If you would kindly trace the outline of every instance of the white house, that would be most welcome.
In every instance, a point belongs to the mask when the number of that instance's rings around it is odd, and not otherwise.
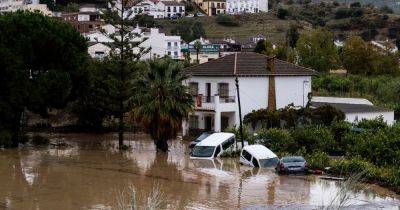
[[[185,5],[182,3],[174,1],[159,1],[157,4],[158,9],[164,12],[164,18],[169,18],[174,16],[178,17],[182,17],[185,16]]]
[[[311,77],[317,73],[313,70],[305,68],[260,54],[250,52],[248,53],[236,53],[201,64],[186,68],[184,72],[191,77],[183,83],[189,86],[195,99],[196,103],[195,111],[188,116],[188,121],[184,121],[182,126],[184,135],[187,135],[190,129],[222,131],[227,128],[239,124],[238,98],[235,83],[236,75],[238,79],[240,97],[241,103],[242,117],[254,110],[265,108],[277,109],[282,108],[290,104],[301,107],[305,106],[307,102],[307,97],[311,90]]]
[[[0,12],[14,12],[18,10],[38,11],[42,13],[47,16],[53,16],[53,14],[48,8],[46,4],[39,4],[39,1],[33,0],[35,1],[29,0],[0,0]]]
[[[91,57],[96,59],[101,60],[105,57],[108,56],[111,50],[112,49],[108,46],[102,43],[89,43],[88,52]]]
[[[140,47],[148,48],[150,49],[148,53],[142,56],[141,60],[154,58],[159,57],[169,56],[174,59],[183,59],[181,52],[181,36],[168,36],[161,32],[156,28],[144,28],[137,26],[131,30],[132,32],[137,33],[139,37],[135,37],[133,41],[139,41],[144,40],[144,42],[140,44]],[[114,42],[111,38],[99,31],[96,31],[85,34],[85,38],[86,37],[90,43],[110,43]],[[108,34],[112,34],[116,32],[115,28],[111,25],[103,25],[102,29]],[[104,54],[108,56],[108,53]],[[93,53],[91,54],[89,55],[94,55]]]
[[[226,0],[226,12],[229,14],[252,13],[265,12],[268,12],[268,0]]]
[[[195,40],[189,43],[190,44],[185,44],[182,46],[182,50],[184,53],[188,53],[190,57],[190,61],[193,63],[197,62],[197,57],[198,55],[198,60],[200,64],[203,63],[207,62],[211,60],[216,59],[220,57],[221,45],[219,44],[214,44],[212,43],[208,40],[201,37],[200,38],[200,39]],[[195,47],[195,42],[199,42],[201,45],[201,49],[199,50],[199,54],[197,55],[197,51]]]
[[[341,111],[345,114],[346,119],[345,120],[351,123],[356,123],[362,120],[362,119],[366,119],[370,120],[375,119],[382,116],[384,120],[388,125],[392,125],[394,122],[394,111],[392,110],[381,108],[373,105],[369,100],[360,98],[351,98],[329,97],[312,97],[311,103],[313,107],[317,107],[325,105],[330,105]]]

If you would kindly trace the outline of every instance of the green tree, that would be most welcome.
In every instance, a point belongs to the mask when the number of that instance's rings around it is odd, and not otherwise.
[[[260,53],[263,54],[270,56],[274,56],[275,55],[275,51],[274,50],[273,45],[270,41],[261,39],[257,42],[255,48],[254,47],[254,52]]]
[[[85,67],[87,60],[87,44],[85,39],[70,25],[45,16],[39,13],[25,12],[20,11],[12,13],[4,13],[0,15],[0,125],[0,129],[12,136],[12,145],[16,146],[21,139],[21,121],[24,111],[27,110],[41,114],[43,116],[47,116],[49,108],[63,108],[69,102],[75,99],[86,85],[87,81],[87,74]]]
[[[398,62],[396,56],[395,56],[388,52],[384,52],[376,47],[369,43],[364,42],[362,38],[357,36],[353,36],[348,38],[345,45],[343,49],[343,65],[350,73],[357,74],[373,75],[378,74],[398,74]]]
[[[127,7],[129,0],[109,0],[108,3],[109,6],[104,13],[103,17],[107,23],[115,27],[115,33],[110,34],[104,33],[107,36],[114,41],[109,45],[111,48],[111,52],[109,58],[110,65],[115,65],[114,71],[110,72],[108,81],[112,87],[116,87],[115,92],[109,91],[113,94],[110,97],[115,99],[116,106],[115,107],[114,113],[118,121],[118,131],[119,147],[123,149],[124,133],[125,126],[124,117],[125,113],[132,109],[129,99],[133,94],[132,89],[132,81],[136,75],[137,71],[137,64],[139,60],[149,50],[138,46],[145,40],[137,41],[132,41],[140,35],[132,31],[132,28],[137,25],[137,20],[129,18],[133,11],[129,11]]]
[[[193,108],[194,102],[188,88],[181,83],[188,77],[182,73],[182,65],[170,59],[164,59],[162,60],[152,60],[147,62],[147,67],[140,78],[135,88],[134,105],[132,112],[135,120],[143,123],[158,149],[164,152],[168,151],[168,146],[167,141],[175,137],[181,126],[182,119],[186,118]]]
[[[196,51],[196,61],[198,65],[199,62],[199,54],[202,48],[202,46],[201,42],[197,40],[196,42],[195,40],[194,47]]]
[[[337,49],[334,44],[333,35],[331,32],[321,29],[316,29],[310,33],[301,35],[297,43],[297,49],[299,54],[300,64],[306,67],[312,68],[318,71],[325,72],[338,67],[339,61],[339,57]]]
[[[295,25],[291,25],[289,29],[286,34],[286,37],[288,45],[292,48],[295,48],[300,35],[299,34],[297,27]]]

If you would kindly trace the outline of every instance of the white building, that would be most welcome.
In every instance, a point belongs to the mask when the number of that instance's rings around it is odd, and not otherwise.
[[[164,18],[179,17],[184,17],[185,15],[185,5],[182,3],[174,1],[161,1],[157,3],[157,7],[160,8],[158,9],[164,12]]]
[[[226,12],[229,14],[252,13],[265,12],[268,12],[268,0],[226,0]]]
[[[161,32],[156,28],[142,28],[138,26],[131,31],[136,33],[140,36],[133,38],[135,39],[131,41],[137,41],[146,40],[139,46],[146,49],[149,48],[149,52],[147,54],[143,55],[141,59],[148,59],[169,56],[174,59],[183,59],[181,52],[181,36],[168,36]],[[106,35],[99,31],[95,31],[84,35],[90,43],[111,43],[114,41]],[[116,32],[114,27],[110,25],[105,25],[101,28],[108,34],[112,34]]]
[[[38,1],[26,0],[0,0],[0,12],[14,12],[18,10],[23,10],[34,11],[38,11],[48,16],[52,16],[52,13],[48,8],[46,4],[41,4],[40,5]]]
[[[0,12],[11,12],[16,11],[22,8],[25,4],[25,0],[0,0]]]
[[[222,131],[227,128],[239,124],[239,116],[235,80],[235,76],[238,76],[241,103],[242,117],[254,110],[275,106],[276,109],[282,108],[290,104],[301,107],[306,105],[308,95],[311,91],[311,77],[317,73],[313,70],[297,66],[287,62],[270,58],[264,55],[255,53],[235,53],[202,64],[186,68],[185,71],[191,78],[184,82],[191,88],[192,94],[195,98],[196,104],[195,111],[188,117],[188,121],[183,121],[183,132],[186,136],[189,130],[207,130]]]
[[[384,120],[388,125],[392,125],[394,122],[394,111],[378,107],[373,105],[369,100],[360,98],[351,98],[329,97],[313,97],[311,103],[313,107],[317,107],[325,105],[330,105],[341,111],[345,114],[346,119],[345,120],[351,123],[356,123],[364,119],[370,120],[375,119],[382,116]]]
[[[102,43],[90,43],[88,48],[88,52],[91,57],[95,59],[101,60],[110,54],[111,48],[108,46]]]
[[[219,44],[214,44],[212,43],[208,40],[201,37],[200,38],[191,42],[188,44],[184,44],[182,47],[182,51],[190,56],[190,62],[193,63],[197,63],[197,58],[198,60],[199,65],[200,64],[219,58],[221,53],[221,45]],[[197,56],[197,51],[195,47],[195,42],[199,42],[201,44],[201,48],[198,55]]]

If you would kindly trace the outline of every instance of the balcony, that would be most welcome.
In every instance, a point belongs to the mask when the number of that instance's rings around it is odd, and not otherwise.
[[[215,111],[225,111],[223,112],[230,111],[235,111],[236,109],[236,96],[227,96],[221,97],[217,95],[215,96],[210,96],[196,95],[198,96],[193,96],[194,101],[196,106],[195,105],[196,110]]]

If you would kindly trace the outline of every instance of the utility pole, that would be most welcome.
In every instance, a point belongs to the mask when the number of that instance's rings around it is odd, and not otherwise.
[[[244,140],[243,133],[242,120],[241,105],[240,100],[239,87],[239,83],[238,78],[236,75],[235,81],[237,93],[238,102],[239,114],[240,127],[238,128],[241,130],[239,130],[241,138],[242,148],[244,147]]]

